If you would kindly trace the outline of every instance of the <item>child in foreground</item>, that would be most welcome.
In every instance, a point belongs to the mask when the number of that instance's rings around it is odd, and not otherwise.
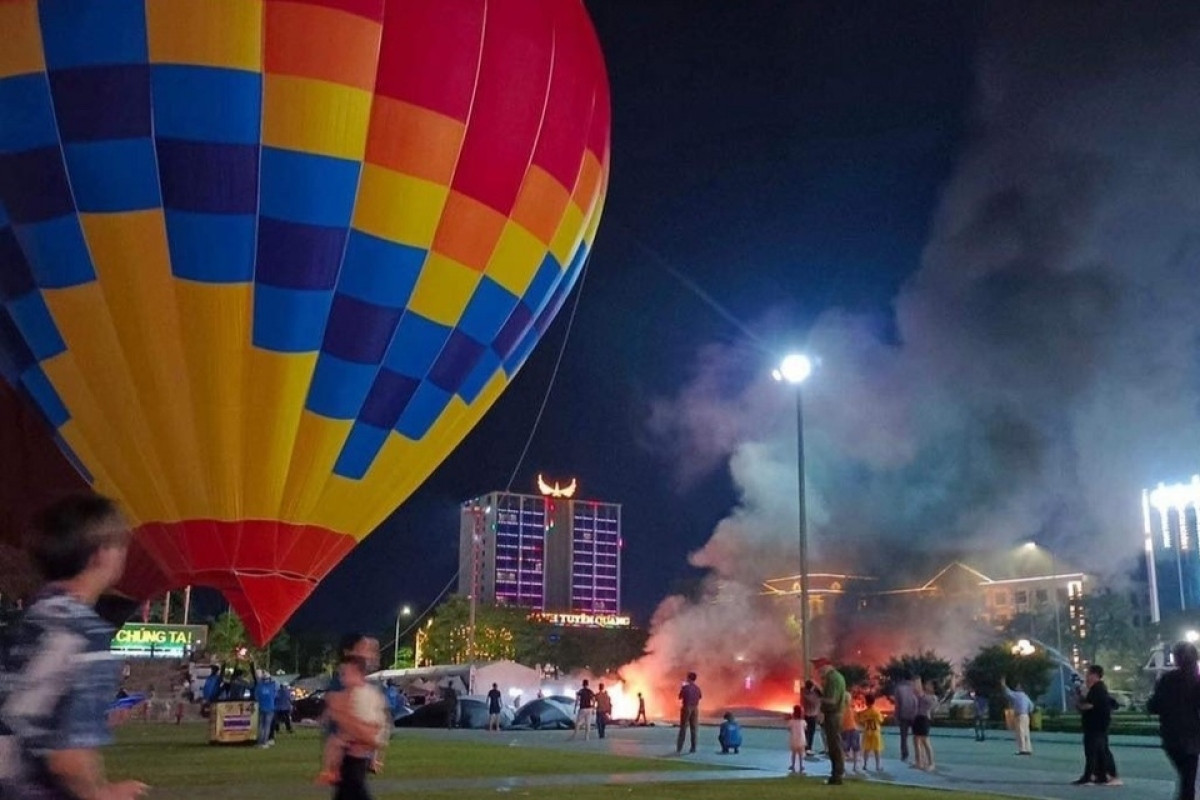
[[[334,800],[356,800],[369,797],[366,787],[366,776],[372,765],[375,751],[386,744],[388,732],[384,726],[386,701],[381,692],[366,683],[366,660],[360,656],[344,655],[339,666],[339,677],[344,690],[348,714],[342,716],[336,729],[331,730],[324,747],[322,771],[317,779],[319,783],[337,784]]]
[[[875,694],[868,694],[865,699],[867,708],[858,714],[858,720],[863,728],[862,748],[863,756],[863,770],[867,770],[867,760],[873,753],[876,772],[881,772],[881,757],[883,749],[883,743],[881,730],[883,719],[881,712],[875,708]]]
[[[806,726],[804,711],[801,705],[795,705],[792,714],[788,719],[787,725],[789,733],[789,745],[791,756],[791,761],[788,772],[804,775],[804,757],[807,749]]]
[[[860,755],[862,751],[862,738],[852,700],[848,697],[842,717],[842,740],[844,755],[850,763],[853,773],[857,774],[859,770],[858,765]],[[865,770],[865,757],[863,763]]]

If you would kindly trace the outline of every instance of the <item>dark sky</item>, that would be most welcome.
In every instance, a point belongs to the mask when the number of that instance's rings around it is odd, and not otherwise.
[[[699,284],[748,325],[774,313],[781,352],[823,310],[836,305],[878,315],[882,331],[889,327],[889,300],[918,263],[935,201],[961,147],[969,118],[978,7],[970,3],[837,0],[596,0],[588,2],[608,62],[614,109],[613,155],[610,191],[574,326],[547,410],[513,488],[530,491],[536,474],[580,478],[583,496],[624,503],[624,604],[644,622],[667,591],[697,576],[686,560],[736,501],[728,475],[720,471],[681,491],[672,465],[656,453],[646,426],[652,400],[672,394],[688,378],[698,349],[707,343],[734,341],[739,333],[664,268],[664,263]],[[481,423],[413,497],[335,569],[296,615],[289,627],[326,630],[382,627],[400,603],[427,606],[457,571],[458,502],[505,485],[530,431],[565,333],[569,302],[518,377]]]

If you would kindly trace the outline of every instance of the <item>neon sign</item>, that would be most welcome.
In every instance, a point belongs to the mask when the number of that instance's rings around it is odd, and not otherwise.
[[[540,612],[531,615],[531,619],[564,627],[622,628],[631,626],[631,617],[627,615],[579,613],[544,613]]]
[[[578,486],[578,481],[574,477],[568,485],[562,486],[557,481],[552,485],[545,481],[541,473],[537,477],[537,485],[539,490],[543,495],[556,498],[572,498],[576,493]]]

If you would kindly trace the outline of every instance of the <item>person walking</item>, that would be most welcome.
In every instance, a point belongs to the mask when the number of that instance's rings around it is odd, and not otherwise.
[[[901,675],[901,679],[896,685],[893,693],[894,697],[895,714],[900,736],[900,756],[902,762],[907,762],[910,756],[909,747],[909,738],[917,712],[917,695],[913,682],[913,674],[906,670]]]
[[[570,739],[574,741],[581,727],[584,733],[584,741],[590,740],[590,730],[594,714],[595,702],[595,692],[590,688],[588,679],[584,679],[580,690],[576,693],[575,708],[575,726],[571,735]]]
[[[813,756],[816,731],[821,718],[821,692],[812,680],[806,680],[801,696],[801,704],[805,729],[806,756]]]
[[[1200,657],[1195,646],[1186,642],[1178,642],[1171,651],[1176,669],[1165,673],[1160,677],[1147,704],[1147,712],[1158,716],[1162,747],[1178,773],[1177,800],[1195,800],[1198,761],[1200,757]]]
[[[844,710],[849,700],[846,690],[845,679],[829,659],[819,658],[812,661],[823,681],[821,706],[822,718],[822,731],[831,764],[831,774],[826,783],[830,785],[842,785],[844,776],[845,766],[840,732]]]
[[[108,653],[114,630],[93,609],[102,594],[122,579],[131,533],[113,501],[99,495],[81,495],[62,499],[40,514],[27,539],[29,557],[48,583],[33,596],[22,619],[13,625],[0,656],[0,797],[28,800],[50,800],[67,797],[83,797],[101,800],[132,800],[146,794],[148,786],[136,780],[108,782],[100,749],[112,742],[108,706],[120,687],[121,669]]]
[[[638,703],[638,707],[637,714],[635,718],[634,724],[644,726],[648,725],[645,700],[641,692],[637,693]]]
[[[1014,718],[1014,729],[1017,745],[1017,755],[1027,756],[1032,755],[1032,748],[1030,734],[1030,719],[1033,709],[1032,701],[1019,683],[1015,690],[1009,688],[1004,678],[1001,677],[1001,687],[1007,696]]]
[[[986,694],[976,690],[973,694],[974,724],[975,742],[984,742],[986,739],[986,728],[987,718],[989,711],[989,702]]]
[[[352,673],[357,663],[345,660],[350,657],[360,659],[365,666],[363,670],[364,675],[379,667],[379,645],[378,640],[358,632],[352,632],[341,637],[337,648],[340,660],[338,669],[334,674],[324,695],[325,711],[322,716],[322,768],[315,782],[325,784],[336,784],[352,737],[342,734],[343,728],[352,729],[357,725],[354,721],[361,710],[354,707],[351,701],[351,695],[362,697],[363,693],[349,690],[343,683],[343,666]],[[372,756],[368,765],[369,770],[378,771],[382,769],[382,751],[377,750]],[[376,691],[375,687],[366,687]]]
[[[1072,783],[1078,785],[1093,783],[1104,785],[1123,785],[1116,773],[1116,769],[1109,745],[1109,730],[1111,723],[1112,701],[1103,678],[1103,666],[1093,664],[1088,667],[1085,679],[1086,692],[1076,690],[1076,705],[1081,713],[1085,762],[1084,773]]]
[[[599,683],[595,698],[596,714],[596,722],[598,733],[598,737],[601,739],[605,738],[605,733],[609,718],[612,712],[612,701],[610,696],[606,690],[604,683]]]
[[[681,688],[678,697],[681,703],[680,710],[680,723],[677,741],[677,755],[682,753],[686,733],[690,730],[690,753],[696,753],[698,730],[698,711],[702,693],[696,682],[698,676],[693,672],[689,672],[686,677],[686,681]]]

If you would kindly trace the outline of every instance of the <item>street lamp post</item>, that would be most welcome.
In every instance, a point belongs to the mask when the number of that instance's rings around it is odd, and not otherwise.
[[[1059,589],[1057,583],[1057,573],[1055,556],[1051,549],[1039,546],[1036,542],[1027,542],[1025,547],[1032,550],[1045,552],[1048,556],[1050,564],[1051,586],[1053,597],[1055,636],[1055,645],[1060,657],[1060,662],[1058,666],[1058,672],[1060,680],[1060,688],[1061,710],[1064,714],[1067,709],[1066,698],[1066,687],[1061,660],[1064,656],[1062,648]]]
[[[797,442],[798,509],[799,563],[800,572],[801,616],[802,676],[807,681],[810,677],[811,664],[808,547],[806,504],[803,398],[802,385],[812,372],[813,365],[809,357],[801,354],[787,355],[772,375],[775,380],[791,384],[795,387]]]
[[[399,662],[400,634],[400,630],[401,618],[408,618],[412,613],[411,607],[405,603],[398,611],[395,624],[394,652],[393,665],[395,669]]]

